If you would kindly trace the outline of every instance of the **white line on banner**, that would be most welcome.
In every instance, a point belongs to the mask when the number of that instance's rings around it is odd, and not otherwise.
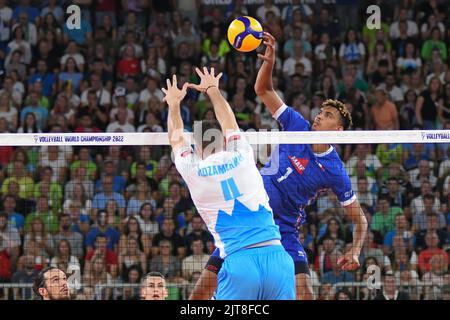
[[[400,130],[396,131],[312,131],[296,132],[274,131],[246,132],[244,134],[250,144],[300,144],[304,143],[313,144],[359,144],[398,143],[450,143],[450,130]],[[0,146],[21,146],[66,145],[76,146],[87,145],[96,146],[103,145],[107,146],[112,145],[169,145],[167,133],[62,133],[58,134],[52,133],[48,134],[0,134]],[[192,133],[185,133],[185,137],[189,142],[193,144],[193,137]]]

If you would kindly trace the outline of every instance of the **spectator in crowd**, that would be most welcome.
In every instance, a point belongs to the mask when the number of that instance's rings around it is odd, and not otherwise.
[[[410,206],[411,210],[411,213],[413,216],[423,211],[425,207],[425,196],[429,194],[433,195],[432,185],[431,185],[430,181],[426,180],[421,183],[420,188],[420,194],[414,198],[413,198]],[[440,206],[440,201],[438,197],[433,197],[434,199],[432,210],[435,212],[439,212]]]
[[[111,273],[118,273],[118,257],[116,253],[107,247],[108,243],[108,239],[106,235],[100,232],[95,238],[95,246],[88,249],[87,253],[85,257],[85,267],[84,274],[88,273],[92,266],[93,260],[94,258],[98,258],[103,259],[106,265],[106,270]]]
[[[421,51],[421,57],[426,61],[430,60],[432,55],[433,51],[437,51],[442,61],[447,61],[447,49],[446,45],[442,40],[440,28],[436,26],[431,29],[430,33],[430,37],[423,44]]]
[[[10,266],[15,266],[17,262],[19,256],[20,250],[21,240],[19,232],[16,228],[9,223],[8,219],[8,215],[5,213],[0,213],[0,254],[2,257],[2,266],[4,266],[4,261],[8,260],[9,268],[6,268],[6,270],[2,270],[2,274],[0,278],[6,279],[11,277],[10,270],[15,270]]]
[[[119,251],[126,250],[127,246],[126,240],[132,239],[137,242],[138,249],[142,252],[147,256],[150,256],[151,252],[151,237],[147,234],[143,232],[140,226],[138,218],[134,216],[127,217],[127,219],[123,229],[123,233],[121,236],[119,243]],[[145,271],[144,267],[141,271]]]
[[[347,271],[342,271],[342,270],[337,263],[338,259],[342,254],[341,252],[335,249],[330,255],[331,265],[332,270],[331,270],[322,275],[321,283],[329,283],[333,285],[337,283],[346,282],[353,282],[354,278],[353,274]]]
[[[17,204],[16,199],[13,195],[9,194],[7,194],[3,197],[2,201],[3,200],[2,204],[3,212],[7,215],[8,219],[8,225],[17,229],[18,232],[22,235],[25,224],[25,220],[24,215],[16,211],[16,206]]]
[[[396,216],[402,213],[404,211],[398,207],[391,207],[389,203],[389,197],[384,195],[380,195],[378,199],[378,205],[379,211],[377,211],[373,217],[371,224],[371,229],[380,232],[383,237],[389,232],[395,230],[395,222]]]
[[[65,212],[74,213],[79,214],[80,221],[84,219],[88,219],[92,214],[92,202],[89,198],[85,191],[85,189],[82,183],[80,183],[73,186],[73,194],[68,196],[69,198],[64,201],[63,208]],[[79,171],[83,171],[80,168]]]
[[[166,278],[172,282],[182,281],[181,276],[181,263],[180,259],[176,256],[172,255],[172,246],[170,241],[166,240],[161,240],[159,243],[159,253],[153,256],[150,262],[149,269],[154,270],[163,274]]]
[[[147,268],[146,254],[140,249],[138,244],[138,240],[128,237],[119,243],[124,247],[119,247],[120,253],[118,259],[119,272],[122,276],[123,279],[127,279],[128,275],[132,268],[136,268],[140,273],[146,272]]]
[[[426,248],[426,244],[425,240],[427,232],[434,232],[438,235],[439,241],[438,247],[442,247],[448,243],[448,235],[447,228],[438,228],[439,223],[439,219],[437,214],[426,215],[426,225],[425,229],[421,229],[416,232],[416,250],[421,251]]]
[[[371,116],[373,120],[374,125],[374,129],[379,130],[399,130],[399,120],[397,110],[395,106],[388,98],[387,91],[381,88],[378,88],[375,93],[376,99],[376,104],[373,105],[371,109]]]
[[[103,176],[107,175],[109,176],[113,176],[113,191],[117,193],[122,193],[126,190],[125,189],[126,182],[124,177],[120,175],[116,174],[116,170],[114,163],[114,161],[110,160],[105,160],[102,165],[101,168],[101,175]],[[103,192],[102,179],[98,179],[96,182],[95,188],[96,192]]]
[[[35,269],[34,265],[34,261],[32,257],[28,257],[24,260],[25,265],[23,270],[19,270],[14,273],[11,279],[12,283],[28,284],[32,284],[37,275],[38,275],[39,271]],[[14,294],[17,300],[27,300],[31,299],[32,295],[31,294],[31,290],[19,290],[19,288],[13,288]]]
[[[443,258],[446,264],[448,264],[448,256],[447,252],[442,249],[438,248],[439,240],[438,235],[432,231],[428,231],[425,237],[425,240],[427,248],[420,253],[418,259],[418,264],[420,272],[423,274],[431,270],[431,264],[430,262],[433,257],[440,254]]]
[[[34,246],[35,254],[38,256],[45,257],[46,262],[50,256],[54,253],[54,241],[52,235],[45,230],[45,226],[40,218],[34,218],[31,222],[30,230],[25,234],[24,241],[24,247],[30,246]]]
[[[203,243],[203,247],[206,249],[210,248],[214,243],[212,235],[206,230],[206,227],[200,215],[193,215],[190,225],[190,232],[186,234],[185,238],[187,253],[186,251],[187,256],[192,254],[192,245],[193,241],[197,239],[201,239]],[[209,249],[208,252],[209,254]]]
[[[158,254],[160,247],[160,241],[166,240],[170,242],[171,246],[172,254],[182,259],[185,255],[186,250],[183,238],[179,234],[175,233],[176,224],[174,219],[169,217],[165,217],[160,225],[160,233],[156,234],[152,241],[152,255],[155,256]]]
[[[37,200],[36,209],[33,213],[27,215],[25,221],[25,232],[29,232],[31,230],[33,222],[38,218],[44,225],[46,230],[47,230],[51,233],[57,232],[58,228],[58,219],[56,215],[50,210],[49,204],[49,200],[46,194],[42,194]]]
[[[209,259],[209,255],[204,253],[204,246],[203,242],[201,238],[197,238],[191,242],[191,248],[192,254],[188,256],[182,260],[182,274],[183,278],[187,280],[191,278],[194,272],[201,272]]]
[[[68,240],[64,239],[56,242],[56,251],[54,257],[51,259],[50,264],[51,267],[59,268],[61,270],[69,274],[73,272],[81,271],[79,261],[77,257],[72,254],[71,246]]]
[[[106,207],[107,201],[113,200],[118,203],[119,211],[119,215],[124,218],[125,212],[126,204],[125,200],[122,194],[113,191],[113,186],[114,176],[110,175],[104,175],[102,179],[102,184],[103,188],[102,192],[95,194],[92,203],[93,213],[94,217],[99,210],[104,210]]]
[[[410,298],[408,294],[404,292],[398,290],[395,277],[392,273],[387,273],[384,277],[383,285],[383,289],[379,291],[378,295],[375,298],[375,300],[409,300]]]
[[[84,253],[83,236],[81,233],[71,230],[72,224],[71,218],[69,214],[63,214],[59,216],[59,233],[55,234],[53,238],[55,243],[57,244],[57,248],[60,249],[58,246],[63,240],[69,242],[64,244],[65,246],[64,250],[70,249],[70,253],[78,260],[84,258]],[[65,248],[68,246],[70,248]]]
[[[424,205],[423,209],[415,214],[413,218],[414,230],[425,230],[427,227],[427,219],[431,216],[436,216],[437,220],[437,228],[442,229],[446,227],[446,220],[443,214],[439,212],[436,212],[432,209],[434,208],[435,196],[432,194],[425,194],[423,201]]]
[[[428,296],[431,292],[434,295],[441,295],[441,289],[445,284],[444,280],[444,276],[448,270],[448,262],[443,255],[434,255],[430,260],[430,271],[426,273],[422,276],[422,282],[426,285],[425,290],[425,295]],[[426,297],[429,299],[432,297]]]
[[[148,235],[150,239],[154,239],[153,238],[159,231],[159,225],[155,217],[154,209],[151,203],[147,202],[146,202],[141,205],[138,215],[136,217],[139,223],[141,229],[144,234]]]
[[[372,208],[375,205],[376,201],[376,196],[369,190],[369,186],[368,179],[366,176],[359,176],[361,177],[357,177],[357,191],[358,201],[367,205]]]
[[[407,220],[404,214],[399,214],[395,216],[395,229],[387,233],[384,238],[384,254],[390,254],[392,250],[392,246],[393,238],[398,235],[402,237],[404,242],[404,246],[409,250],[413,249],[415,245],[415,237],[409,229]]]
[[[94,250],[94,244],[97,240],[98,235],[104,235],[107,239],[107,248],[113,251],[117,251],[117,246],[119,242],[120,234],[115,228],[110,225],[107,216],[107,212],[103,210],[99,210],[97,214],[96,219],[97,222],[95,226],[91,227],[91,228],[86,236],[85,242],[86,244],[87,250]]]
[[[315,271],[319,273],[317,274],[323,275],[328,272],[332,271],[332,267],[331,256],[335,250],[336,246],[334,240],[330,238],[323,238],[322,243],[322,247],[320,251],[319,255],[316,256],[316,258],[314,266]]]
[[[441,98],[441,83],[439,79],[435,77],[430,80],[429,84],[427,89],[421,93],[416,102],[415,114],[418,124],[422,125],[424,129],[436,129],[436,125],[435,122],[437,118],[438,112],[438,103]]]

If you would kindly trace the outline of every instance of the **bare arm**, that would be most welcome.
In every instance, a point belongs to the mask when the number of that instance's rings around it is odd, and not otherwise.
[[[209,300],[212,296],[217,286],[217,275],[213,272],[206,269],[203,269],[202,273],[189,297],[189,300]]]
[[[339,259],[338,263],[343,270],[356,270],[359,266],[359,257],[367,231],[367,221],[361,208],[359,203],[356,199],[354,202],[349,205],[344,207],[347,216],[353,224],[353,242],[352,247],[343,257]]]
[[[424,102],[424,99],[421,95],[417,100],[415,108],[415,112],[416,118],[418,124],[423,125],[422,112],[422,110]]]
[[[203,68],[203,74],[197,67],[195,70],[199,76],[201,80],[199,85],[192,84],[188,84],[188,86],[202,92],[205,92],[210,98],[213,105],[216,117],[221,126],[223,133],[225,134],[228,132],[240,130],[238,125],[234,114],[229,104],[226,100],[222,95],[219,89],[219,80],[223,73],[219,73],[216,77],[214,73],[214,68],[211,68],[209,73],[206,67]]]
[[[167,84],[167,89],[162,88],[162,90],[166,96],[162,99],[167,103],[169,107],[168,120],[168,131],[169,141],[174,153],[179,149],[184,146],[188,145],[187,141],[184,139],[183,132],[184,127],[180,111],[180,106],[181,100],[185,97],[187,88],[187,84],[184,85],[182,90],[178,89],[177,84],[177,80],[175,75],[173,75],[172,84],[168,78],[166,82]]]
[[[275,38],[267,32],[264,32],[264,43],[266,46],[266,50],[264,55],[258,54],[258,57],[264,60],[258,72],[254,88],[257,95],[273,115],[284,103],[273,88],[272,78],[272,74],[276,58],[275,51]]]

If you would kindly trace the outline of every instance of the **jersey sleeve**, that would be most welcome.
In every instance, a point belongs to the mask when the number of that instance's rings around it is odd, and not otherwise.
[[[282,125],[284,131],[307,131],[310,129],[310,125],[308,121],[299,113],[292,108],[287,106],[288,105],[284,104],[274,113],[273,117]]]
[[[175,165],[180,174],[184,177],[188,175],[189,173],[195,166],[198,161],[198,158],[191,146],[186,146],[178,149],[175,155]]]
[[[338,173],[333,177],[331,187],[332,190],[336,195],[338,199],[343,207],[347,206],[353,203],[356,199],[356,195],[352,188],[352,185],[349,177],[342,163],[338,168]]]

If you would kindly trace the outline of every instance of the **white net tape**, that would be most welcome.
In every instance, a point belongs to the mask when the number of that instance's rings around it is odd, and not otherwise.
[[[399,131],[313,131],[298,132],[272,131],[246,132],[245,135],[250,144],[366,144],[389,143],[450,143],[450,130],[401,130]],[[84,145],[99,146],[103,145],[107,146],[112,145],[169,145],[167,133],[97,133],[93,134],[87,133],[50,133],[48,134],[0,134],[0,146],[32,146],[55,145],[66,145],[79,146]],[[193,143],[193,133],[184,133],[187,140]]]

